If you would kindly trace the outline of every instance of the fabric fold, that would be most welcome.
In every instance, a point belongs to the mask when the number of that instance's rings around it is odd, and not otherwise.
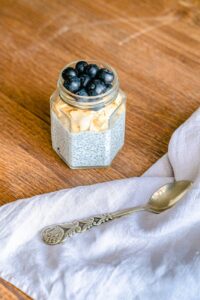
[[[17,201],[0,207],[0,276],[15,285],[36,300],[95,300],[111,299],[116,300],[157,299],[161,300],[198,299],[200,292],[200,228],[200,192],[199,183],[200,161],[200,110],[197,110],[186,122],[177,129],[170,140],[168,153],[155,163],[143,176],[68,189]],[[153,192],[166,183],[174,181],[185,179],[194,181],[194,186],[181,202],[171,209],[159,215],[152,214],[145,212],[139,212],[127,217],[95,228],[91,230],[68,239],[64,244],[53,246],[47,246],[41,240],[41,231],[43,227],[51,224],[74,221],[98,214],[139,205],[146,203]]]

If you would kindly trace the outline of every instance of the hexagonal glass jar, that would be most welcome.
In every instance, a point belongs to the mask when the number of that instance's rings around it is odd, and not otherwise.
[[[109,166],[116,155],[123,145],[125,134],[126,97],[123,91],[119,87],[118,77],[116,72],[110,65],[96,61],[90,61],[87,63],[95,63],[100,67],[110,69],[114,74],[114,79],[112,88],[102,95],[96,96],[79,96],[72,93],[65,89],[63,85],[62,71],[67,67],[74,67],[77,62],[70,63],[61,70],[56,91],[52,95],[50,100],[51,114],[51,130],[52,144],[53,148],[56,152],[67,164],[71,169],[105,167]]]

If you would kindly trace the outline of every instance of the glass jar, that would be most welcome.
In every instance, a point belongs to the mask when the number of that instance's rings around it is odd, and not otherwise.
[[[125,103],[126,97],[123,91],[119,87],[119,83],[117,74],[113,68],[107,64],[96,61],[90,61],[87,63],[95,63],[100,67],[110,69],[114,74],[114,81],[111,89],[101,95],[95,96],[79,96],[68,91],[63,85],[62,71],[67,67],[74,67],[76,62],[71,63],[61,70],[56,90],[51,97],[50,101],[51,113],[51,129],[52,145],[57,154],[66,162],[69,167],[73,169],[80,168],[105,167],[109,166],[118,152],[122,147],[124,143],[125,131]]]

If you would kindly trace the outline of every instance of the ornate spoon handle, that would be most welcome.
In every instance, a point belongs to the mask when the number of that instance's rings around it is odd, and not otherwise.
[[[132,208],[126,209],[112,213],[110,213],[99,215],[82,220],[78,221],[75,221],[71,223],[65,223],[56,225],[52,225],[47,227],[43,229],[42,234],[42,238],[45,243],[51,245],[53,245],[61,243],[67,238],[72,236],[77,233],[81,233],[92,228],[92,227],[101,225],[102,224],[119,218],[133,213],[138,211],[145,210],[145,207],[134,207],[136,208]]]

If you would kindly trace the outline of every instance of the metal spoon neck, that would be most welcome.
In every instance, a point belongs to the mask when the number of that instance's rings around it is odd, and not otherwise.
[[[144,206],[137,206],[139,207],[134,207],[125,209],[115,212],[111,214],[113,218],[114,220],[114,218],[118,218],[128,215],[132,214],[133,212],[137,212],[146,210],[146,207]]]

